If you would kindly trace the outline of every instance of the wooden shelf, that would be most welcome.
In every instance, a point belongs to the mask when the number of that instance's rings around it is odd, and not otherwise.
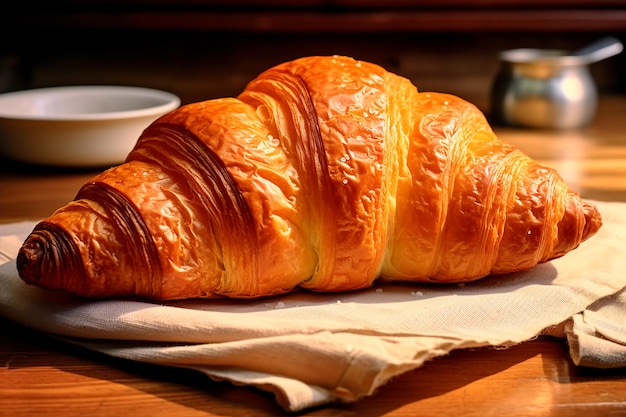
[[[441,0],[411,1],[407,0],[375,1],[339,0],[324,1],[308,0],[297,2],[282,0],[266,1],[262,5],[250,0],[218,1],[202,0],[114,0],[110,1],[96,0],[87,1],[65,0],[33,8],[29,3],[15,6],[13,11],[6,12],[2,30],[6,32],[27,28],[37,31],[60,29],[109,29],[241,32],[358,33],[399,32],[493,32],[626,31],[626,0],[569,0],[530,1],[514,0]]]
[[[599,10],[569,9],[565,10],[477,10],[463,11],[456,10],[382,11],[371,12],[359,11],[350,11],[335,13],[316,11],[299,12],[295,11],[174,11],[103,12],[72,12],[40,15],[14,16],[10,20],[14,26],[28,26],[41,30],[58,29],[116,29],[239,32],[359,33],[392,32],[498,32],[613,31],[626,31],[626,10]]]
[[[490,83],[497,69],[497,55],[500,50],[518,47],[540,47],[572,50],[607,34],[626,39],[626,0],[269,0],[261,2],[257,0],[61,0],[34,5],[27,1],[14,4],[4,14],[0,32],[7,41],[0,48],[0,56],[10,63],[0,69],[19,81],[0,83],[2,90],[78,84],[107,84],[138,85],[169,90],[177,94],[186,102],[237,94],[259,72],[275,64],[304,55],[342,54],[377,63],[414,81],[420,89],[447,91],[487,106]],[[594,77],[603,91],[624,92],[624,57],[593,65]]]

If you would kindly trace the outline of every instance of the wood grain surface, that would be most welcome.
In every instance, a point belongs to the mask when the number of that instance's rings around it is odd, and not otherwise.
[[[4,319],[0,319],[0,416],[129,416],[274,416],[287,414],[277,406],[270,394],[251,388],[213,381],[201,374],[186,370],[167,368],[116,359],[77,347],[48,335],[36,332]],[[384,386],[374,395],[353,404],[334,404],[305,411],[296,415],[322,416],[626,416],[626,369],[602,370],[576,367],[571,363],[564,340],[544,337],[511,347],[455,351],[401,376]],[[494,127],[500,137],[513,143],[532,156],[557,168],[568,182],[586,198],[626,202],[626,97],[603,97],[595,123],[588,128],[572,131],[544,131]],[[0,223],[42,218],[72,198],[80,186],[96,172],[27,167],[6,161],[0,166]]]

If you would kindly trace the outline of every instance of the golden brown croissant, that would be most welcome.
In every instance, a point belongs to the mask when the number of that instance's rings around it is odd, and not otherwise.
[[[251,82],[239,97],[212,100],[186,105],[156,120],[144,131],[125,163],[99,174],[78,192],[76,199],[39,224],[25,242],[16,261],[24,282],[92,297],[131,296],[160,299],[224,296],[245,298],[283,293],[299,287],[317,291],[341,291],[369,287],[376,279],[441,282],[460,282],[529,268],[569,252],[597,231],[602,222],[596,208],[571,192],[555,171],[540,165],[515,148],[497,139],[480,110],[453,95],[420,92],[407,80],[376,65],[339,56],[303,58],[269,69]]]

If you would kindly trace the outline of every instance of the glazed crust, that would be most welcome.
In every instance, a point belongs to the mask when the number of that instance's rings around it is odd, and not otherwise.
[[[368,287],[377,279],[450,283],[475,280],[488,275],[520,271],[565,254],[598,231],[602,220],[595,207],[570,191],[559,175],[496,137],[483,115],[474,105],[449,94],[419,92],[409,81],[373,64],[335,56],[304,58],[278,65],[257,76],[237,98],[224,98],[185,105],[153,122],[144,132],[125,163],[97,175],[78,192],[76,199],[40,223],[26,240],[18,256],[18,269],[24,282],[90,297],[133,296],[154,299],[225,297],[249,298],[284,293],[300,287],[316,291],[345,291]]]

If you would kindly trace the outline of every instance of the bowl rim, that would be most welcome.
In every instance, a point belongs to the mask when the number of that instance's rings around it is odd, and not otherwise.
[[[133,95],[139,97],[148,97],[162,100],[162,104],[130,110],[125,110],[96,113],[76,113],[36,114],[0,109],[0,119],[11,120],[36,121],[45,121],[49,122],[60,121],[64,122],[73,121],[101,121],[127,119],[151,116],[158,114],[163,114],[180,106],[182,100],[176,95],[167,91],[144,87],[112,85],[76,85],[72,86],[61,86],[37,88],[8,92],[0,94],[0,103],[6,100],[14,100],[15,98],[39,95],[43,97],[56,95],[64,93],[83,94],[110,92],[114,95]]]

